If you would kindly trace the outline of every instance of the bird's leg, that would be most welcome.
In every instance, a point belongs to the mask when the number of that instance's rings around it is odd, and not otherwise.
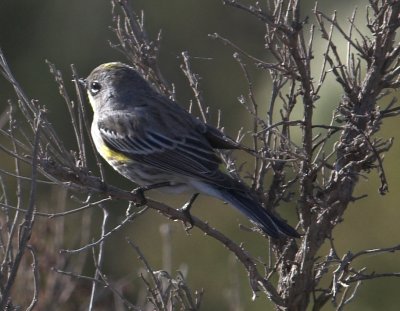
[[[147,201],[144,194],[146,191],[163,187],[171,186],[171,183],[169,182],[159,182],[161,183],[156,183],[144,186],[141,186],[136,188],[131,192],[134,193],[138,198],[138,202],[134,204],[137,206],[142,206],[146,204],[148,202]]]
[[[172,186],[171,182],[159,182],[161,183],[156,183],[145,186],[139,187],[140,189],[139,191],[145,192],[146,191],[159,188],[165,187]],[[136,188],[135,190],[137,190]]]
[[[191,226],[186,229],[191,229],[193,226],[193,220],[190,213],[190,210],[193,204],[197,197],[198,197],[199,193],[196,193],[192,195],[192,196],[189,200],[189,201],[184,204],[182,208],[179,209],[185,216],[188,220]]]

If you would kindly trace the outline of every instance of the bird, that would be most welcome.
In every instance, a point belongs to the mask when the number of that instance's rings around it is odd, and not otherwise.
[[[266,234],[273,238],[292,237],[297,239],[301,235],[282,219],[263,207],[253,192],[241,181],[220,170],[221,160],[217,152],[218,149],[241,149],[240,144],[231,139],[215,127],[195,117],[177,103],[159,92],[134,68],[121,62],[112,62],[102,64],[95,68],[83,82],[85,86],[90,104],[93,110],[93,119],[91,127],[91,134],[98,153],[119,173],[144,189],[159,188],[159,190],[171,193],[181,193],[188,192],[193,194],[192,201],[199,194],[205,194],[217,198],[230,204],[242,213]]]

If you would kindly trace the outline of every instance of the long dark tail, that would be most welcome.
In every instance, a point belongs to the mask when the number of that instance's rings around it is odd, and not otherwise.
[[[221,198],[232,205],[254,222],[267,234],[273,238],[277,238],[283,235],[299,238],[300,234],[283,220],[279,219],[264,208],[261,205],[249,192],[232,189],[228,189],[224,188],[219,190]]]

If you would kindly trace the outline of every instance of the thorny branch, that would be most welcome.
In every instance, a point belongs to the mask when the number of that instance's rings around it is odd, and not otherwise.
[[[315,7],[314,12],[322,37],[328,42],[318,83],[315,87],[310,63],[313,58],[312,43],[314,39],[314,27],[311,28],[309,45],[306,44],[304,32],[307,20],[300,20],[299,1],[291,1],[286,5],[281,1],[276,2],[265,11],[258,3],[249,7],[236,0],[222,2],[250,14],[265,23],[266,31],[265,39],[268,50],[275,59],[277,63],[269,62],[267,66],[261,61],[253,59],[226,38],[214,33],[213,38],[220,39],[256,65],[269,71],[274,87],[272,93],[277,94],[285,90],[285,85],[290,82],[288,102],[280,96],[284,104],[283,108],[280,133],[290,143],[290,124],[295,126],[297,121],[290,121],[292,111],[297,102],[303,102],[303,120],[297,123],[302,129],[302,144],[298,178],[300,183],[298,203],[298,208],[301,224],[306,233],[299,246],[293,244],[283,260],[299,263],[291,266],[281,265],[279,288],[288,310],[304,310],[309,303],[309,297],[303,293],[314,288],[317,284],[313,278],[315,257],[317,251],[339,221],[344,211],[353,199],[352,194],[359,173],[377,166],[382,180],[381,193],[384,194],[388,188],[384,172],[381,155],[389,149],[392,141],[385,142],[371,138],[379,129],[383,116],[376,104],[377,100],[382,98],[383,89],[397,88],[397,80],[392,73],[398,65],[389,55],[398,53],[398,47],[394,45],[394,36],[398,27],[399,2],[374,2],[374,17],[369,17],[368,26],[375,41],[368,39],[355,25],[356,11],[349,20],[351,26],[348,33],[343,30],[334,16],[330,18]],[[345,95],[339,106],[326,135],[315,144],[314,137],[313,110],[329,71],[331,72],[342,87]],[[275,201],[265,204],[275,206],[285,197],[275,195],[282,192],[285,179],[283,173],[287,169],[284,162],[274,166],[274,175],[268,198]],[[314,158],[315,147],[325,145],[335,131],[341,132],[338,142],[328,158],[320,151]],[[334,30],[338,30],[347,42],[347,63],[343,62],[341,56],[332,36]],[[362,60],[367,64],[367,73],[362,79],[360,67]],[[319,178],[322,171],[331,170],[330,178]],[[260,131],[260,139],[265,141],[267,131]],[[280,127],[270,124],[267,128],[278,131]],[[319,310],[323,305],[320,299],[314,309]],[[362,44],[355,38],[353,28],[360,37]],[[291,143],[280,145],[286,149]],[[353,49],[360,55],[357,59]],[[291,153],[300,154],[296,149]],[[286,81],[282,80],[281,76],[287,77]],[[328,72],[326,63],[331,67]],[[336,126],[339,122],[345,125]],[[335,155],[336,159],[329,160]]]

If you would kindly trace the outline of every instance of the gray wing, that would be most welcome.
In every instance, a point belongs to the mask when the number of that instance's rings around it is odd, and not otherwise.
[[[172,174],[178,174],[190,177],[196,177],[208,182],[220,185],[223,181],[230,180],[228,176],[220,172],[218,168],[221,161],[214,151],[208,140],[193,128],[182,126],[178,119],[165,126],[160,126],[161,122],[156,122],[152,125],[149,119],[141,119],[136,115],[132,113],[123,113],[119,112],[99,119],[98,124],[101,136],[108,147],[129,157],[136,161],[146,164]]]
[[[205,123],[199,119],[195,117],[176,103],[176,102],[168,100],[164,97],[163,98],[157,95],[151,98],[153,102],[157,102],[160,106],[165,107],[164,111],[171,111],[174,115],[178,116],[187,121],[191,124],[193,129],[199,134],[202,135],[202,139],[206,139],[209,144],[212,148],[219,149],[240,149],[246,151],[251,152],[252,150],[241,145],[231,138],[226,135],[214,126]]]
[[[253,149],[243,146],[216,128],[211,125],[203,123],[201,120],[195,119],[198,129],[204,136],[213,148],[220,149],[240,149],[252,154],[255,153]]]

